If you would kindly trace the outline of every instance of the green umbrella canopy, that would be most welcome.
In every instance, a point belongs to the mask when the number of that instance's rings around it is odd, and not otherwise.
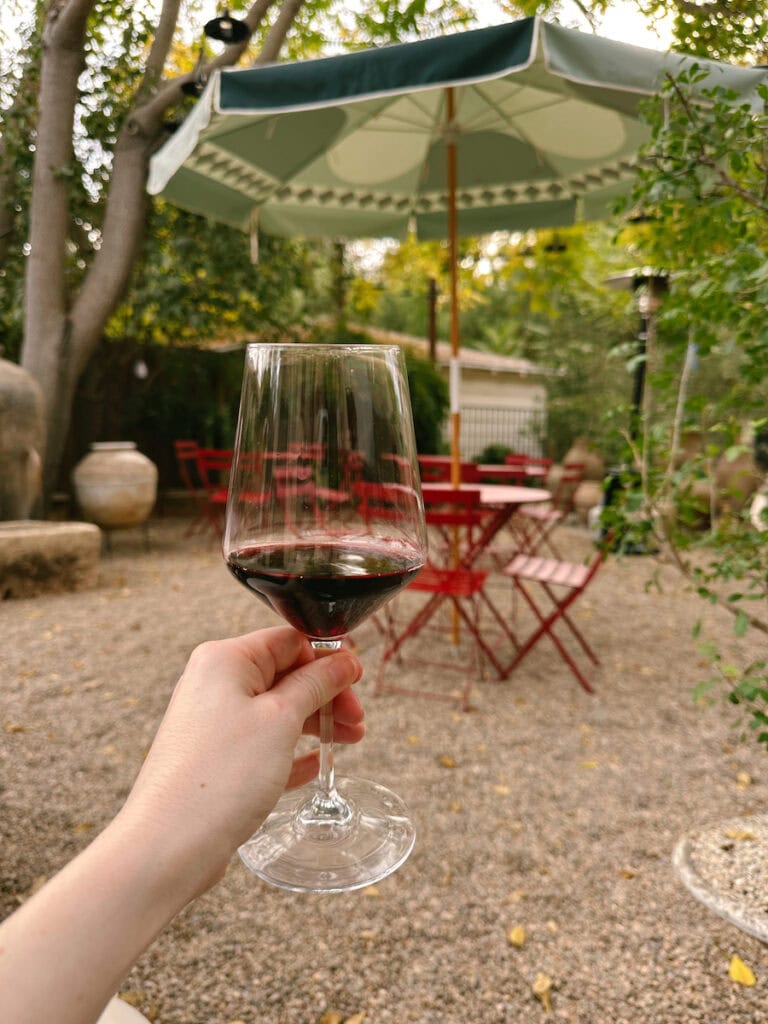
[[[457,158],[456,214],[458,234],[558,226],[608,215],[615,197],[631,187],[635,157],[648,132],[638,116],[641,100],[657,91],[665,73],[676,73],[693,63],[692,58],[645,49],[550,24],[537,17],[452,35],[320,59],[246,69],[217,71],[185,123],[151,160],[148,189],[185,208],[246,230],[258,225],[273,234],[344,237],[403,237],[412,229],[421,238],[447,237],[447,147],[455,142]],[[758,108],[757,85],[766,80],[766,72],[696,59],[710,73],[701,86],[723,85]],[[447,87],[453,87],[455,114],[449,125],[446,116]]]

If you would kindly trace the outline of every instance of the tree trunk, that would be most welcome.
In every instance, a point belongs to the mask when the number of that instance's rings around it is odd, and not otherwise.
[[[160,77],[171,42],[180,0],[165,0],[134,109],[125,121],[117,142],[99,248],[74,300],[67,295],[65,277],[67,237],[71,229],[69,211],[69,173],[73,166],[72,138],[78,79],[83,66],[86,18],[97,0],[51,0],[43,39],[37,144],[30,209],[30,250],[25,285],[25,327],[21,363],[39,382],[43,394],[48,436],[44,457],[43,484],[46,501],[56,486],[78,380],[101,339],[107,323],[126,290],[142,238],[147,202],[145,187],[149,157],[161,140],[163,115],[181,99],[180,87],[185,78],[161,82]],[[272,48],[282,41],[304,0],[287,0],[271,36]],[[274,0],[256,0],[246,17],[250,30],[255,30]],[[218,67],[236,63],[246,44],[228,47],[213,63]]]
[[[37,379],[42,391],[48,436],[43,461],[44,494],[49,495],[54,485],[58,462],[51,459],[55,454],[60,458],[62,440],[58,435],[62,427],[61,394],[73,394],[70,348],[71,328],[68,316],[65,277],[65,258],[69,219],[69,176],[73,169],[72,129],[79,76],[83,67],[83,53],[88,5],[74,3],[68,19],[57,7],[50,10],[44,31],[38,111],[37,144],[34,164],[30,210],[29,246],[25,286],[25,330],[20,363]]]

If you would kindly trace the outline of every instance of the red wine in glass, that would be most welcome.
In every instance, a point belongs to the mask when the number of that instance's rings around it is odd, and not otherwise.
[[[422,567],[419,559],[381,545],[327,542],[318,544],[304,543],[256,546],[231,553],[226,561],[233,575],[294,627],[312,639],[327,640],[345,636],[410,582]]]

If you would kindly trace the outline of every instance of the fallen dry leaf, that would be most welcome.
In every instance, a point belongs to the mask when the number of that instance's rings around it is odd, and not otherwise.
[[[14,733],[22,733],[26,732],[26,727],[20,724],[16,723],[6,723],[3,727],[4,731],[9,734]]]
[[[324,1013],[317,1024],[342,1024],[342,1014],[337,1011],[329,1010]]]
[[[747,772],[742,770],[737,773],[736,779],[738,788],[741,789],[745,789],[752,784],[753,781],[751,775]]]
[[[737,955],[733,955],[730,962],[729,969],[729,976],[732,981],[744,986],[751,987],[756,984],[756,978],[750,967]]]
[[[546,922],[546,926],[547,930],[554,934],[559,931],[559,925],[555,921],[550,919]]]
[[[453,813],[460,813],[463,809],[463,805],[461,801],[456,800],[451,802],[449,806],[449,810]]]
[[[344,1024],[363,1024],[365,1017],[365,1011],[354,1014],[352,1017],[348,1017]]]
[[[506,785],[501,784],[497,784],[493,786],[494,792],[499,795],[507,795],[511,793],[511,787]]]
[[[514,903],[519,903],[525,896],[524,890],[516,889],[511,892],[508,897],[509,902]]]
[[[35,878],[27,891],[22,894],[17,894],[16,899],[19,904],[21,904],[31,897],[40,889],[45,885],[48,880],[48,876],[40,875]]]
[[[442,766],[446,768],[456,768],[456,762],[452,756],[447,754],[443,754],[438,757],[438,763]]]
[[[409,735],[407,738],[407,742],[412,745],[418,745],[421,741],[420,737],[416,735]]]
[[[724,837],[734,840],[743,840],[748,841],[757,839],[757,837],[754,833],[747,830],[731,829],[724,832]]]
[[[595,769],[599,767],[599,762],[595,760],[586,760],[581,762],[581,767],[587,769]]]
[[[134,1007],[138,1007],[142,1005],[146,999],[146,995],[143,991],[135,989],[136,990],[126,990],[118,993],[118,995],[121,1000]]]
[[[621,876],[626,879],[631,879],[636,877],[636,873],[633,869],[629,868],[622,868],[620,872]]]
[[[369,885],[362,890],[362,894],[370,897],[381,897],[381,893],[379,889],[376,885]]]
[[[546,974],[539,972],[536,976],[532,985],[532,990],[534,994],[540,1001],[546,1013],[551,1014],[552,1010],[550,993],[551,991],[551,980]]]
[[[525,927],[522,925],[518,925],[509,930],[507,937],[509,944],[517,948],[522,948],[525,944],[527,936]]]
[[[94,823],[89,821],[84,821],[74,825],[71,831],[77,834],[81,834],[89,831],[94,828]]]

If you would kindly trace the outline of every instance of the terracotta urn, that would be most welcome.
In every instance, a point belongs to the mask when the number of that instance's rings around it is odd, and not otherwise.
[[[703,430],[696,428],[688,428],[681,432],[678,442],[678,446],[674,454],[674,462],[675,468],[680,468],[684,463],[692,461],[703,452],[705,443],[705,436]]]
[[[602,483],[596,480],[582,480],[576,487],[573,499],[574,508],[578,519],[582,524],[587,525],[589,521],[589,514],[592,509],[602,505],[604,493]]]
[[[137,526],[145,522],[154,506],[157,493],[157,468],[151,460],[138,451],[134,442],[96,442],[91,445],[91,450],[75,467],[72,476],[77,501],[86,519],[106,529]]]
[[[723,514],[736,515],[747,505],[763,480],[763,474],[758,468],[751,450],[745,450],[732,459],[722,455],[715,466],[714,475],[718,509]]]
[[[577,437],[563,458],[563,463],[580,463],[584,465],[583,480],[601,481],[605,474],[605,468],[604,459],[592,446],[586,437]]]

